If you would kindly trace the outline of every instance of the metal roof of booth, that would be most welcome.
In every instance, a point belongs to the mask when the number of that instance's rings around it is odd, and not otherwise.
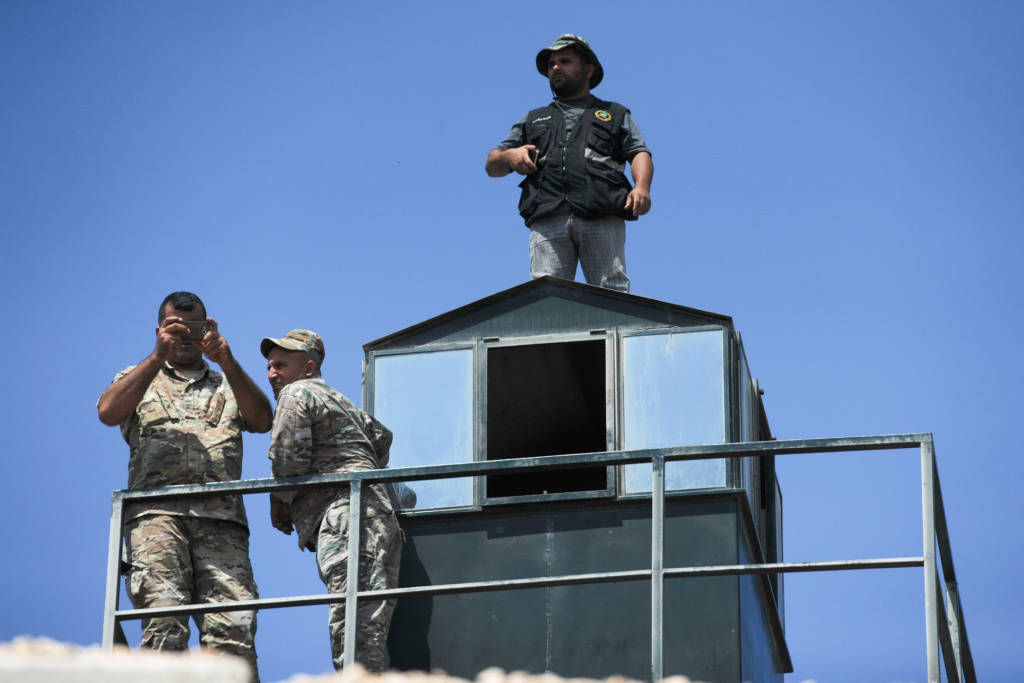
[[[565,333],[614,328],[639,329],[658,327],[695,327],[711,325],[733,328],[732,317],[553,277],[542,277],[483,298],[367,343],[363,347],[365,352],[447,343],[463,343],[489,337],[514,337]]]

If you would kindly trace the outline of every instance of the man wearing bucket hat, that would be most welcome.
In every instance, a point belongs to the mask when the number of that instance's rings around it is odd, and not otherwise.
[[[392,434],[386,427],[325,382],[319,374],[326,353],[321,337],[310,330],[296,329],[279,338],[263,338],[259,349],[268,360],[268,378],[277,400],[269,452],[274,477],[284,478],[303,475],[383,469],[388,463]],[[347,585],[349,494],[347,485],[336,488],[319,488],[271,494],[271,525],[288,535],[297,530],[299,548],[315,552],[320,575],[330,593],[344,593]],[[360,545],[359,590],[377,590],[396,587],[403,540],[386,485],[371,484],[364,487]],[[388,669],[387,637],[395,600],[358,601],[355,661],[374,674]],[[329,622],[334,668],[341,669],[344,661],[345,604],[331,604]]]
[[[578,261],[589,284],[629,292],[624,256],[625,224],[650,211],[650,186],[653,174],[651,155],[628,109],[617,103],[601,100],[589,94],[603,79],[603,68],[589,44],[580,36],[565,33],[536,55],[536,69],[548,79],[554,98],[551,104],[530,111],[514,125],[508,137],[489,153],[485,168],[489,176],[502,177],[514,171],[524,176],[518,210],[530,229],[531,277],[552,276],[573,280]],[[623,172],[628,161],[633,181],[632,187]]]

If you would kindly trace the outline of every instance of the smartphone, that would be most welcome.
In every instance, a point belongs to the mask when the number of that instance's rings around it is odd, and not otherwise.
[[[181,321],[189,330],[188,336],[193,340],[198,341],[202,340],[206,333],[212,329],[212,327],[209,322],[205,321]]]

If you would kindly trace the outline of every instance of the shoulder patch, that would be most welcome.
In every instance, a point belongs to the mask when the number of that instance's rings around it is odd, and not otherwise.
[[[606,122],[610,121],[613,118],[611,113],[606,110],[603,109],[599,110],[594,111],[594,117],[601,121]]]

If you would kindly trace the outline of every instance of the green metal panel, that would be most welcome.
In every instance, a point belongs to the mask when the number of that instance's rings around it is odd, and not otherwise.
[[[740,603],[740,622],[742,681],[753,683],[783,683],[783,675],[773,643],[773,636],[766,611],[767,607],[765,597],[761,589],[761,577],[750,575],[736,577],[738,582]],[[745,549],[745,543],[739,542],[740,562],[746,564],[754,562]]]
[[[617,673],[643,681],[650,673],[650,584],[640,581],[401,599],[393,619],[390,642],[393,668],[430,670],[438,667],[453,675],[470,678],[488,666],[535,672],[552,671],[564,676],[606,677]],[[642,569],[650,567],[650,504],[646,501],[589,501],[585,503],[554,503],[404,519],[403,524],[408,540],[403,559],[401,584],[407,586]],[[684,674],[696,680],[741,681],[740,619],[742,607],[738,576],[669,579],[665,586],[665,675]],[[669,499],[666,509],[665,566],[732,564],[738,562],[739,506],[734,493]]]

